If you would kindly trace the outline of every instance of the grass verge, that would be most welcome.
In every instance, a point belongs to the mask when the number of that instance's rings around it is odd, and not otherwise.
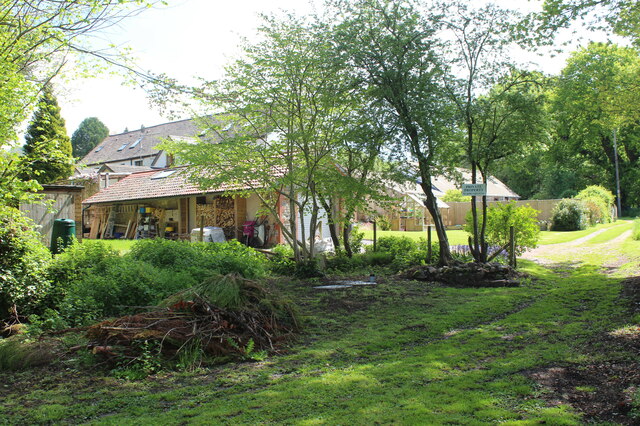
[[[559,400],[532,378],[532,372],[557,366],[578,365],[604,359],[613,362],[627,359],[629,354],[600,343],[600,336],[627,324],[626,307],[619,296],[621,288],[619,279],[601,274],[599,263],[548,269],[522,260],[521,268],[536,278],[517,288],[457,289],[425,283],[382,278],[380,284],[329,292],[311,288],[317,281],[280,280],[281,289],[299,303],[307,330],[287,352],[258,363],[230,364],[187,373],[162,373],[137,382],[75,368],[63,360],[52,367],[14,373],[0,372],[0,418],[12,424],[54,423],[126,424],[230,423],[363,424],[377,423],[424,424],[577,424],[586,420],[569,402]]]

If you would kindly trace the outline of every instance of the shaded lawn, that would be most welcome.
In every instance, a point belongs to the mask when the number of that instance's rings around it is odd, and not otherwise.
[[[522,260],[523,269],[537,278],[518,288],[458,289],[388,278],[375,287],[359,287],[336,292],[322,292],[311,289],[312,281],[281,280],[280,287],[300,304],[306,327],[305,333],[287,351],[264,362],[222,365],[194,373],[166,373],[131,382],[88,370],[78,370],[63,361],[58,366],[11,374],[0,372],[0,418],[9,423],[175,424],[186,422],[198,424],[227,423],[368,424],[372,423],[431,424],[503,423],[510,424],[580,424],[580,414],[566,404],[550,404],[544,390],[529,378],[529,372],[544,367],[581,363],[596,359],[626,359],[629,355],[606,346],[591,350],[601,335],[627,323],[624,301],[619,298],[621,280],[601,274],[598,264],[586,264],[576,269],[559,267],[552,271]],[[640,253],[640,245],[632,247],[636,256]]]

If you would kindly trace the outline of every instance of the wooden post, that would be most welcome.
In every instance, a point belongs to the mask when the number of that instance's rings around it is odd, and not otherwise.
[[[205,216],[203,215],[201,215],[200,222],[200,226],[199,241],[202,242],[203,242],[204,228],[204,222]]]
[[[514,269],[516,266],[515,245],[515,230],[514,226],[510,226],[510,244],[509,263]]]
[[[428,245],[427,250],[427,264],[430,264],[432,260],[432,226],[428,224],[427,229],[427,241]]]
[[[377,249],[377,222],[375,219],[373,222],[373,251],[375,252]]]

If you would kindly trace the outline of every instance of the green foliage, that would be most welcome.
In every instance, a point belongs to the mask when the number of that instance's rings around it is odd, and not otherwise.
[[[462,191],[457,189],[449,189],[451,190],[447,190],[442,198],[442,201],[447,202],[470,202],[472,197],[468,196],[464,196],[462,195]]]
[[[513,201],[508,203],[499,203],[490,206],[487,211],[486,242],[491,246],[504,247],[508,245],[510,240],[510,227],[513,226],[515,233],[516,251],[517,255],[521,255],[527,248],[535,248],[538,242],[540,231],[537,221],[538,211],[527,205],[518,207],[517,202]],[[470,235],[472,233],[473,225],[468,214],[465,229]],[[479,223],[483,219],[479,217]]]
[[[601,186],[593,185],[585,188],[578,193],[575,198],[583,201],[583,202],[589,213],[589,221],[592,226],[598,223],[610,223],[612,220],[612,208],[616,199],[612,192]]]
[[[381,215],[383,216],[379,216],[376,218],[377,226],[383,231],[387,231],[391,229],[391,221],[389,217],[385,215]]]
[[[24,155],[28,161],[28,168],[24,172],[24,177],[28,179],[34,179],[41,183],[50,183],[66,179],[73,173],[73,160],[71,143],[66,131],[64,119],[60,115],[60,108],[50,86],[46,86],[39,104],[25,135]]]
[[[262,255],[238,242],[220,243],[195,243],[157,239],[153,240],[141,240],[135,243],[130,252],[122,256],[101,241],[88,241],[70,246],[53,261],[48,275],[53,283],[53,290],[47,295],[46,306],[57,310],[62,318],[72,324],[81,324],[104,317],[128,314],[136,310],[136,306],[150,306],[177,292],[197,285],[212,274],[227,274],[232,273],[251,278],[266,276],[268,264]]]
[[[363,245],[362,241],[364,237],[364,232],[360,230],[358,226],[354,226],[351,230],[349,238],[350,238],[350,242],[351,248],[352,253],[359,253],[362,251]]]
[[[24,314],[34,313],[42,300],[49,290],[50,283],[46,276],[46,269],[51,261],[51,255],[49,251],[40,241],[40,236],[34,229],[34,223],[18,210],[13,208],[0,205],[0,319],[5,318],[11,306],[16,305],[19,313]]]
[[[109,130],[97,117],[90,117],[84,119],[79,126],[74,132],[71,138],[71,142],[73,150],[73,156],[81,158],[83,157],[106,138],[109,134]]]
[[[56,355],[51,346],[40,342],[31,342],[18,335],[5,339],[0,339],[0,371],[7,370],[19,370],[49,363]]]
[[[387,262],[388,256],[392,258],[391,265],[397,270],[401,270],[413,265],[423,264],[426,262],[428,254],[427,245],[427,241],[421,237],[417,241],[405,236],[395,237],[397,236],[387,236],[378,238],[376,246],[376,254],[373,254],[373,245],[366,246],[367,254],[371,257],[370,262]],[[432,262],[436,262],[439,256],[439,245],[436,243],[432,245]]]
[[[640,219],[636,219],[633,224],[632,237],[634,240],[639,241],[640,241]]]
[[[195,281],[200,281],[211,273],[218,273],[223,274],[236,273],[247,278],[256,278],[265,277],[267,270],[267,262],[263,255],[253,249],[242,244],[237,241],[231,241],[224,243],[193,243],[185,241],[176,241],[159,239],[141,240],[137,242],[126,256],[130,257],[135,260],[146,262],[158,268],[169,269],[192,274]]]
[[[580,200],[572,199],[563,199],[553,208],[551,222],[552,220],[551,231],[573,231],[586,229],[589,223],[588,212],[585,206]]]

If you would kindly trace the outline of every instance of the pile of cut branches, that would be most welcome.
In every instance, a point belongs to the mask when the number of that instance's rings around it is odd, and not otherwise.
[[[134,359],[140,356],[141,342],[153,342],[159,345],[160,352],[167,357],[174,357],[186,348],[191,348],[195,345],[208,355],[219,357],[242,357],[252,350],[276,351],[279,343],[292,336],[299,328],[294,306],[258,282],[245,279],[236,275],[217,276],[210,278],[198,286],[174,295],[168,299],[156,310],[102,322],[91,327],[87,333],[91,341],[90,347],[94,353],[114,362],[129,358]]]

